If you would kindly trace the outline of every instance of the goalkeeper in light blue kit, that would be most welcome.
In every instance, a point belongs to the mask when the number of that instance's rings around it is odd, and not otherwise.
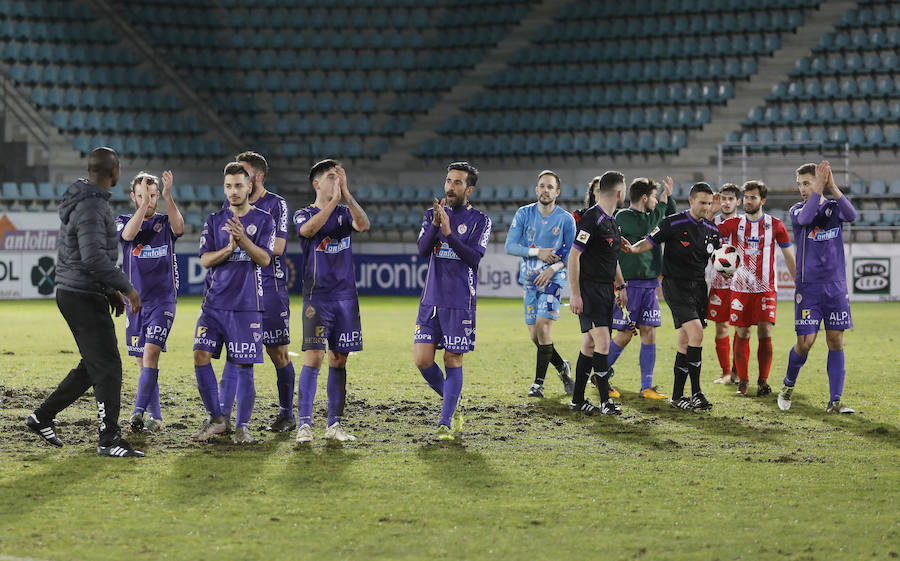
[[[568,361],[563,360],[554,347],[551,334],[553,324],[559,317],[561,291],[566,279],[566,264],[575,234],[575,223],[571,214],[555,205],[561,189],[559,176],[550,169],[540,172],[535,190],[538,200],[517,210],[506,238],[505,249],[508,254],[522,257],[519,269],[519,282],[524,288],[524,305],[525,321],[532,341],[537,347],[535,378],[528,393],[528,397],[543,397],[543,385],[548,366],[551,362],[557,370],[567,394],[572,395],[574,388]]]

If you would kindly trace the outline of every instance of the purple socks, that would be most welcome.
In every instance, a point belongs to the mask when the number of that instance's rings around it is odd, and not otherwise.
[[[843,350],[829,350],[827,357],[827,373],[829,381],[830,393],[830,401],[840,401],[842,394],[845,375],[845,359]]]
[[[224,366],[220,384],[219,393],[220,407],[223,415],[225,415],[226,419],[230,419],[233,406],[235,401],[238,383],[238,366],[227,361]]]
[[[253,365],[233,365],[237,377],[236,392],[237,403],[236,424],[237,427],[248,425],[254,408],[256,394],[255,389]]]
[[[796,353],[795,349],[791,347],[789,354],[784,383],[785,386],[793,387],[795,384],[801,368],[805,364],[808,355],[806,356],[801,356]],[[831,371],[829,367],[829,376]],[[843,359],[841,363],[843,367]],[[829,353],[829,360],[830,358],[830,351]]]
[[[656,358],[656,344],[641,344],[639,357],[639,361],[641,376],[641,390],[650,389],[653,385],[653,376]]]
[[[339,422],[343,414],[346,391],[346,369],[338,368],[329,368],[327,383],[328,415],[327,426],[330,426],[337,422]]]
[[[202,366],[195,366],[195,374],[201,399],[210,417],[215,418],[221,417],[222,413],[219,401],[218,390],[214,371],[211,364],[207,364]]]
[[[610,343],[608,355],[608,366],[613,366],[613,365],[624,349],[624,348],[617,345],[614,340],[610,340]]]
[[[447,368],[446,375],[446,379],[443,384],[443,402],[440,424],[450,427],[451,422],[451,418],[456,409],[458,400],[460,395],[463,381],[463,374],[462,367]]]
[[[425,369],[420,369],[421,374],[431,388],[440,396],[444,397],[444,376],[439,366],[433,362],[432,365]]]
[[[301,369],[299,377],[297,402],[298,400],[298,425],[308,424],[312,427],[311,417],[319,369],[304,365]]]
[[[156,402],[158,408],[158,369],[143,367],[139,378],[136,399],[133,414],[142,414],[148,409],[150,402],[153,400],[154,390],[156,394]]]
[[[288,362],[286,366],[276,369],[276,382],[279,400],[279,415],[285,416],[289,418],[293,418],[293,400],[294,394],[295,372],[292,362]]]

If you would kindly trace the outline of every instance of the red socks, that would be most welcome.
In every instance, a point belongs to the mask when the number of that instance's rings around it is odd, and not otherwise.
[[[722,372],[722,376],[727,375],[731,373],[730,365],[731,361],[729,356],[730,352],[730,345],[729,338],[726,334],[725,338],[715,338],[715,346],[718,359]]]
[[[758,344],[759,382],[765,382],[769,376],[773,355],[771,338],[760,338]]]
[[[736,368],[738,376],[741,381],[747,381],[748,379],[749,358],[750,348],[750,338],[745,339],[735,336],[735,356]],[[771,340],[770,342],[770,350],[771,348]]]

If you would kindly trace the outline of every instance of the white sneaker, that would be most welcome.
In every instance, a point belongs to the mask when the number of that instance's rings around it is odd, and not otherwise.
[[[193,435],[193,440],[198,441],[206,441],[213,436],[224,434],[226,431],[226,424],[224,416],[216,419],[212,419],[208,418],[204,420],[198,432]]]
[[[309,442],[313,440],[313,434],[311,428],[309,424],[305,423],[299,427],[296,434],[296,443],[304,443]]]
[[[243,425],[239,425],[232,436],[233,443],[238,444],[252,444],[256,443],[256,440],[251,434],[248,427]]]
[[[851,414],[855,413],[855,410],[843,405],[840,400],[835,401],[830,401],[826,409],[827,413]]]
[[[792,393],[794,388],[791,386],[783,385],[782,389],[779,392],[777,398],[777,403],[780,410],[785,411],[789,410],[791,406],[792,402]]]
[[[325,429],[324,439],[332,439],[343,442],[346,441],[355,441],[356,437],[346,432],[339,422],[336,422]],[[299,439],[299,432],[298,434],[298,441]]]

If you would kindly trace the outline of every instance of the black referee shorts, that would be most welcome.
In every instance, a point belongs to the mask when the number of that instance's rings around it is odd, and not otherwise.
[[[583,310],[579,317],[581,332],[586,333],[593,328],[606,326],[612,331],[614,302],[614,283],[608,282],[601,283],[595,282],[581,283],[581,293],[583,304]]]
[[[708,301],[707,286],[705,280],[691,280],[668,278],[662,278],[662,289],[664,297],[672,313],[676,330],[684,324],[695,319],[699,319],[705,329],[707,323]]]

